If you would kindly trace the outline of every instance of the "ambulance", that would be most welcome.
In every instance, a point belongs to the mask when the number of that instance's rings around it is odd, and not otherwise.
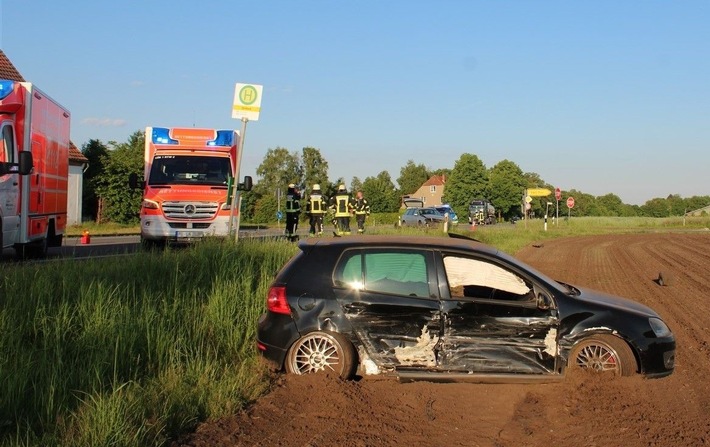
[[[165,127],[146,127],[145,137],[144,168],[143,180],[139,182],[135,176],[129,179],[130,186],[143,188],[143,197],[140,214],[141,226],[141,241],[146,246],[160,245],[171,242],[191,242],[207,236],[228,236],[230,228],[229,221],[234,214],[228,195],[232,190],[235,175],[238,171],[238,153],[241,149],[239,134],[233,130],[221,130],[197,128]],[[237,185],[241,191],[251,189],[251,177],[245,177],[245,183]]]
[[[46,256],[47,248],[61,246],[67,223],[68,168],[70,138],[70,113],[31,83],[8,80],[0,80],[0,196],[0,245],[2,249],[13,247],[20,258]]]

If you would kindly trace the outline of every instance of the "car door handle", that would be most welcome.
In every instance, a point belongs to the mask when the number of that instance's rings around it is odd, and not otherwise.
[[[363,310],[367,307],[365,303],[359,302],[354,302],[344,305],[345,309],[350,310]]]

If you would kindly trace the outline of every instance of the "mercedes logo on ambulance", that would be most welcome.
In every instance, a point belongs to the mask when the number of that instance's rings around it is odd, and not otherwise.
[[[190,215],[191,215],[195,214],[196,210],[195,206],[193,204],[189,204],[185,206],[184,209],[185,214]]]

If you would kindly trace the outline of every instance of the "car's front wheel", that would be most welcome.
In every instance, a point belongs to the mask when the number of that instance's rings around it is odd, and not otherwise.
[[[316,331],[303,336],[294,343],[288,352],[285,364],[285,368],[288,373],[301,374],[324,372],[334,372],[344,379],[349,379],[354,375],[356,364],[356,353],[352,344],[342,335],[337,333],[321,331]]]
[[[607,372],[622,376],[628,376],[634,374],[637,370],[636,360],[633,353],[627,343],[618,337],[611,335],[595,335],[580,341],[572,350],[569,358],[568,365],[572,367],[576,367],[601,372]]]

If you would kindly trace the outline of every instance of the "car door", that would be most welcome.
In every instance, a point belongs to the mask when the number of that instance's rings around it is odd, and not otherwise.
[[[17,161],[18,157],[13,128],[10,121],[0,123],[0,162],[3,166],[2,173],[0,176],[0,215],[2,222],[2,239],[0,242],[4,246],[12,244],[17,238],[17,234],[19,230],[19,177]]]
[[[432,252],[427,250],[411,250],[399,248],[350,249],[341,256],[334,275],[335,296],[367,355],[381,368],[390,369],[409,368],[418,369],[435,368],[437,364],[438,348],[441,332],[440,305]]]
[[[493,260],[457,254],[443,254],[439,265],[444,269],[448,287],[442,288],[442,295],[450,294],[442,300],[442,316],[443,330],[440,357],[442,370],[481,373],[551,374],[555,372],[558,354],[557,339],[558,318],[554,303],[549,294],[521,272],[504,263]]]

